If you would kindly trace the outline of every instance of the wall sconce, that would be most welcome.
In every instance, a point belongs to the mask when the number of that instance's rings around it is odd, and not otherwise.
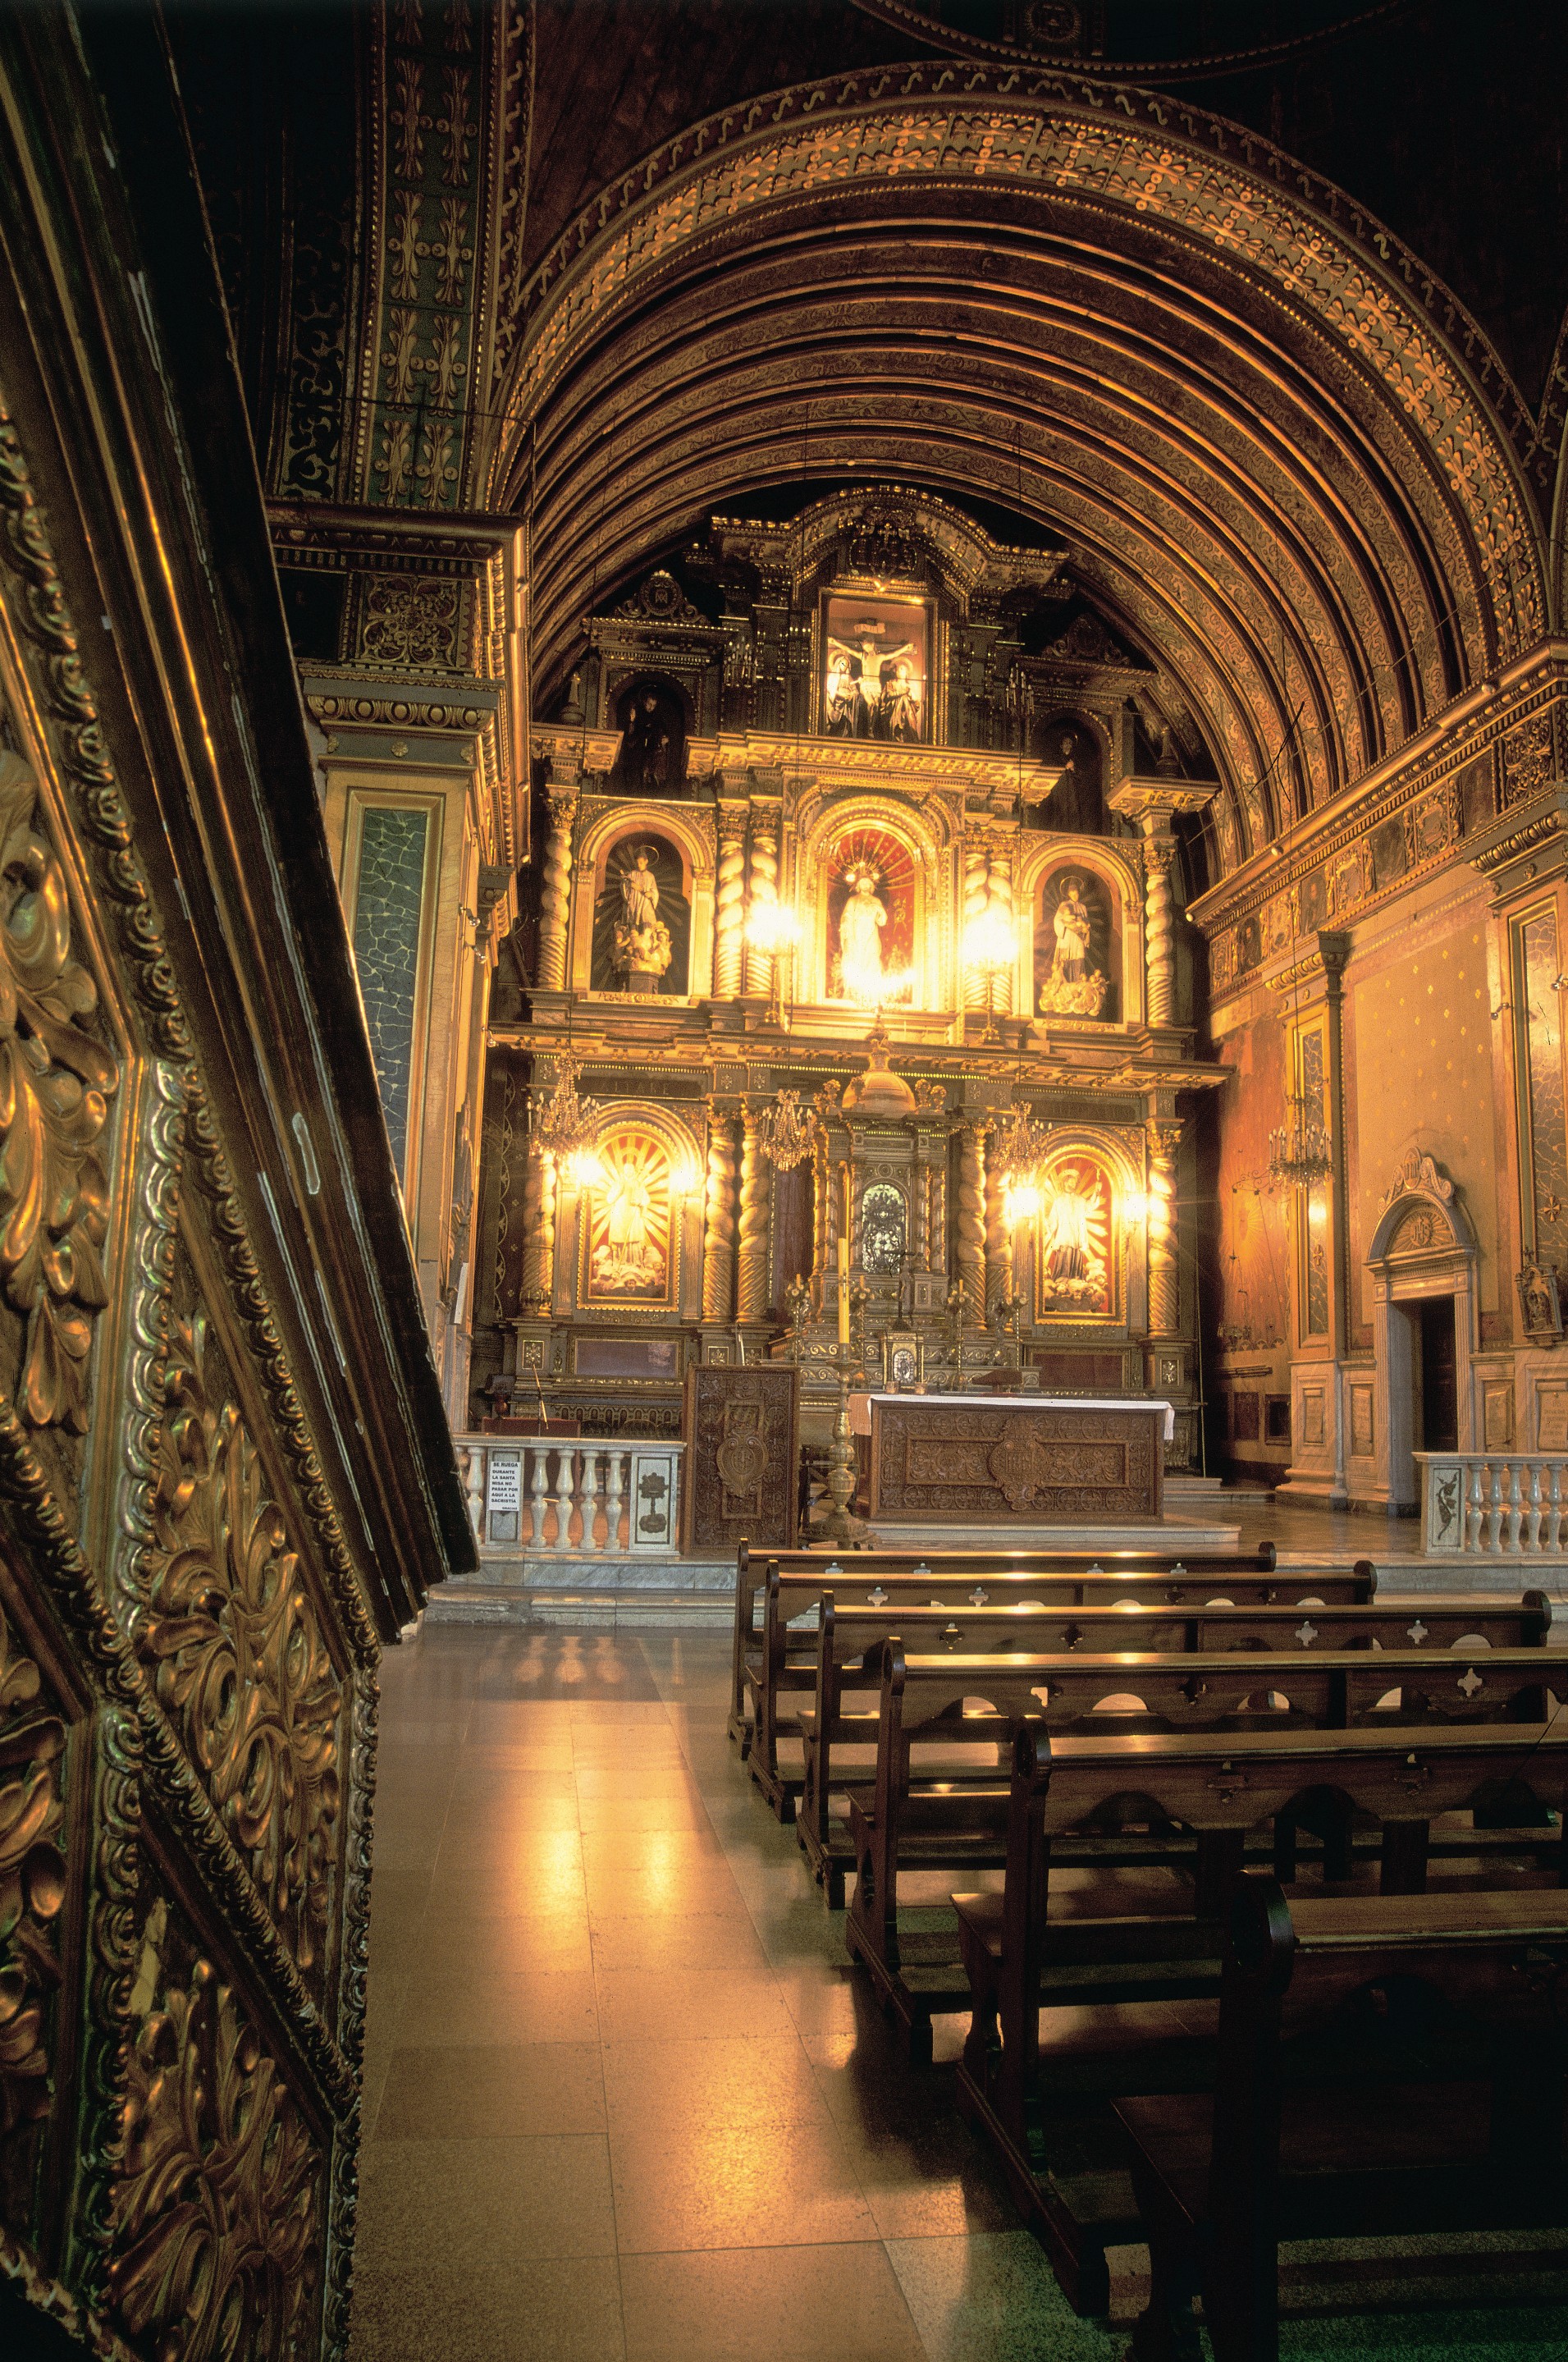
[[[783,964],[791,956],[801,939],[802,925],[793,911],[779,902],[764,900],[755,904],[745,922],[745,939],[770,960],[771,991],[768,1022],[782,1029],[784,1022],[781,981]]]
[[[989,906],[966,923],[964,935],[964,958],[966,966],[985,976],[987,1026],[982,1040],[984,1044],[995,1043],[1000,1039],[995,1025],[994,997],[997,979],[1011,967],[1017,956],[1017,935],[1012,921],[999,907]]]

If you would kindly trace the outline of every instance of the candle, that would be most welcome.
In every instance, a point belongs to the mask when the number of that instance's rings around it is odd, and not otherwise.
[[[850,1271],[850,1239],[846,1230],[841,1230],[837,1242],[838,1269],[841,1280],[847,1281]]]
[[[840,1276],[838,1297],[838,1340],[841,1346],[847,1347],[850,1341],[850,1306],[847,1273]]]

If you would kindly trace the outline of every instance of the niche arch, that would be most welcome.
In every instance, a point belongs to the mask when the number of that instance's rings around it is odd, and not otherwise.
[[[848,794],[823,805],[801,838],[796,868],[796,906],[809,924],[801,977],[801,999],[842,1008],[845,996],[834,973],[841,939],[841,905],[846,898],[845,871],[869,864],[897,876],[899,895],[907,897],[907,912],[895,910],[888,900],[888,934],[910,970],[908,990],[888,1003],[889,1010],[941,1010],[952,1007],[952,931],[948,900],[939,890],[944,869],[951,867],[936,833],[923,811],[891,806],[885,795]],[[876,857],[879,843],[887,851],[885,863]]]
[[[675,804],[635,805],[619,802],[591,820],[580,841],[574,881],[569,973],[574,990],[595,997],[648,997],[690,1003],[708,993],[712,973],[714,861],[710,819]],[[682,979],[677,986],[674,958],[655,989],[602,982],[606,971],[602,958],[595,968],[595,933],[603,913],[603,900],[624,848],[662,841],[679,871],[679,891],[687,905],[686,948]]]
[[[1021,836],[1015,887],[1015,908],[1031,912],[1030,925],[1019,928],[1014,1007],[1029,1010],[1036,1024],[1065,1025],[1080,1021],[1125,1026],[1143,1024],[1145,1015],[1143,889],[1140,866],[1111,839],[1030,832]],[[1098,885],[1107,913],[1115,969],[1103,1012],[1097,1018],[1067,1010],[1042,1012],[1039,1004],[1042,983],[1055,949],[1051,912],[1042,906],[1047,883],[1067,873],[1079,873]]]
[[[1476,1233],[1457,1186],[1430,1153],[1412,1146],[1401,1161],[1384,1196],[1365,1261],[1374,1284],[1374,1496],[1397,1507],[1411,1507],[1419,1499],[1419,1473],[1415,1460],[1413,1324],[1406,1306],[1452,1297],[1453,1306],[1458,1451],[1476,1449],[1474,1360],[1481,1347]]]

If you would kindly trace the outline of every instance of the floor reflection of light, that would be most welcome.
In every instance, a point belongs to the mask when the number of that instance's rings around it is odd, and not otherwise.
[[[649,1908],[668,1904],[673,1897],[684,1910],[689,1909],[690,1861],[683,1860],[683,1833],[667,1830],[650,1830],[644,1834],[643,1851],[636,1869],[648,1890],[646,1899]]]
[[[576,1828],[531,1830],[520,1840],[527,1855],[536,1907],[547,1907],[550,1902],[575,1902],[580,1899],[582,1882],[580,1838]]]
[[[542,1637],[535,1637],[530,1642],[527,1652],[518,1662],[515,1672],[515,1679],[520,1685],[541,1682],[545,1673]]]
[[[580,1658],[580,1642],[576,1635],[564,1635],[561,1643],[561,1656],[556,1670],[556,1679],[562,1683],[581,1683],[587,1677],[587,1671]]]
[[[607,1637],[599,1639],[595,1645],[592,1672],[594,1679],[603,1683],[624,1683],[627,1677],[626,1668],[618,1654],[614,1639]]]

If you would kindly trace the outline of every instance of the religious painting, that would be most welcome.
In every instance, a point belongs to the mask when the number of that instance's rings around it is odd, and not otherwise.
[[[1035,1007],[1041,1015],[1109,1021],[1119,1016],[1117,974],[1120,968],[1121,937],[1110,894],[1101,879],[1088,868],[1067,863],[1048,872],[1041,888],[1035,922]]]
[[[684,708],[679,695],[668,683],[646,678],[634,682],[617,697],[615,713],[623,739],[612,779],[613,788],[624,793],[656,796],[680,794],[684,782],[686,763]]]
[[[821,734],[899,745],[930,744],[929,701],[930,610],[923,602],[830,593],[824,601],[820,724]]]
[[[1038,1318],[1054,1319],[1100,1320],[1115,1318],[1114,1212],[1111,1179],[1092,1153],[1063,1150],[1047,1161],[1042,1183],[1035,1263]]]
[[[591,989],[645,996],[683,996],[689,992],[690,904],[684,889],[684,869],[678,849],[663,837],[636,833],[615,843],[605,858],[602,889],[595,899],[591,967]]]
[[[827,999],[870,1008],[911,1001],[915,979],[913,935],[915,900],[915,864],[907,847],[885,831],[857,827],[838,840],[829,858],[827,880]]]
[[[599,1147],[600,1174],[586,1192],[587,1298],[590,1303],[667,1303],[670,1292],[671,1178],[668,1154],[659,1139],[637,1127],[630,1127],[602,1141]]]

